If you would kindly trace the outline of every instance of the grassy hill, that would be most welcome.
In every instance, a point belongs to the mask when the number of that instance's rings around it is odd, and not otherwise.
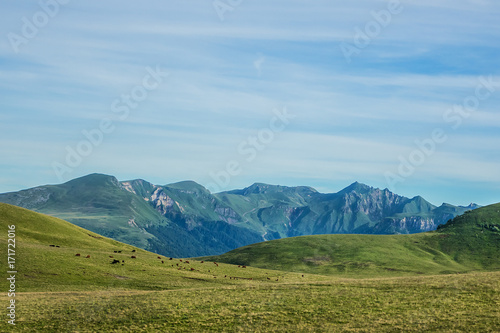
[[[100,332],[115,331],[154,332],[158,331],[179,332],[217,332],[319,331],[384,332],[403,331],[408,332],[441,331],[493,332],[500,330],[498,307],[500,291],[500,272],[488,272],[464,274],[358,279],[347,279],[333,275],[317,275],[270,270],[189,259],[158,259],[158,255],[103,237],[62,220],[6,204],[0,204],[0,227],[6,231],[8,225],[16,225],[16,327],[9,326],[5,317],[0,323],[0,332]],[[456,220],[443,230],[460,234],[462,220]],[[5,237],[0,237],[0,256],[6,257],[7,242]],[[0,294],[0,304],[8,306],[10,299],[5,292]],[[286,259],[277,257],[274,262],[274,268],[287,265]],[[8,290],[7,281],[2,273],[0,288]],[[496,233],[496,223],[490,223],[483,228]],[[306,252],[320,244],[313,242],[300,250]],[[380,275],[400,275],[400,271],[388,271]],[[390,252],[395,243],[386,243],[386,253]],[[336,243],[323,242],[324,251]],[[380,241],[375,252],[381,253],[384,246]],[[402,243],[392,251],[405,249]],[[383,236],[360,236],[359,241],[366,241],[361,237],[387,237]],[[355,255],[355,247],[351,247],[352,253],[344,256]],[[289,248],[290,252],[298,253],[298,249]],[[403,252],[399,258],[405,263]],[[315,237],[298,237],[302,240]],[[111,264],[116,259],[121,263]]]
[[[279,272],[273,272],[250,268],[244,270],[235,266],[222,264],[204,263],[195,260],[183,261],[162,257],[158,260],[158,255],[99,235],[59,219],[7,204],[0,203],[0,226],[6,231],[8,225],[16,225],[16,268],[22,281],[19,285],[20,291],[102,290],[112,289],[153,290],[174,289],[189,286],[214,286],[223,284],[237,284],[250,278],[256,281],[267,281],[267,276],[287,276]],[[1,237],[0,242],[1,254],[5,259],[7,246],[6,237]],[[2,279],[0,286],[7,290],[7,281]],[[229,277],[238,277],[242,279],[229,279]],[[119,263],[111,264],[115,260],[119,260]]]
[[[448,222],[437,231],[410,235],[327,235],[305,236],[276,240],[245,246],[222,255],[202,258],[206,260],[216,260],[222,262],[264,268],[271,268],[289,271],[339,275],[347,277],[391,276],[400,275],[460,273],[485,270],[500,270],[500,203],[471,211]]]

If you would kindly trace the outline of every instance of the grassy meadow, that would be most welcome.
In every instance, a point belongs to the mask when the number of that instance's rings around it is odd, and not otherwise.
[[[262,268],[225,263],[214,258],[168,258],[103,237],[59,219],[0,203],[0,226],[6,233],[7,225],[16,225],[16,327],[7,324],[7,315],[0,323],[0,332],[220,332],[281,332],[395,332],[399,331],[416,332],[500,332],[500,272],[494,269],[495,258],[489,258],[498,244],[484,244],[481,261],[468,254],[462,262],[452,251],[432,249],[432,242],[442,239],[450,240],[453,236],[441,237],[436,233],[416,235],[416,240],[407,236],[373,239],[360,236],[320,236],[315,244],[277,243],[283,255],[262,260],[268,267]],[[0,302],[5,309],[9,301],[7,280],[2,276]],[[5,237],[0,237],[0,256],[6,257],[7,242]],[[350,257],[352,264],[342,271],[337,268]],[[495,225],[490,223],[487,229],[496,237]],[[459,220],[448,234],[456,233],[463,236],[456,228]],[[301,242],[315,239],[296,237]],[[474,242],[480,241],[482,236],[474,237]],[[254,246],[263,254],[260,244]],[[424,241],[425,237],[431,237],[432,241]],[[454,269],[454,274],[443,274]],[[414,271],[420,266],[421,274]]]
[[[283,332],[315,332],[319,331],[338,332],[457,332],[498,332],[500,328],[499,300],[500,286],[500,272],[401,278],[362,279],[333,279],[329,281],[283,282],[277,284],[258,282],[230,286],[226,285],[158,291],[106,290],[89,292],[62,292],[22,293],[17,300],[20,304],[19,319],[16,331],[23,332],[43,331],[64,332],[101,332],[105,331],[128,332],[142,331],[187,332],[223,331],[260,332],[274,331]]]

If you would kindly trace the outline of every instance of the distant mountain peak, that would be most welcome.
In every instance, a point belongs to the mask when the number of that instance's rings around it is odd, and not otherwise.
[[[97,173],[93,173],[88,175],[86,175],[69,181],[63,184],[66,185],[82,185],[91,186],[110,185],[119,186],[120,182],[118,181],[116,177],[109,175]]]
[[[210,193],[208,189],[194,181],[190,180],[186,180],[188,181],[181,181],[179,182],[166,185],[163,187],[170,188],[184,191],[199,192],[206,193]]]
[[[483,207],[475,203],[471,203],[467,206],[460,206],[460,207],[472,210]]]
[[[362,183],[360,183],[357,181],[356,181],[350,185],[342,190],[341,193],[357,192],[358,193],[365,193],[369,192],[374,189],[374,188]]]

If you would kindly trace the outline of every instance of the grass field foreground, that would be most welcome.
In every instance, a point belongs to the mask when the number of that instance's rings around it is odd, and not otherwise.
[[[195,332],[220,331],[265,332],[269,331],[288,332],[328,331],[333,332],[392,332],[396,331],[415,332],[437,331],[444,332],[464,331],[471,332],[500,332],[500,272],[415,277],[369,279],[359,280],[347,279],[314,283],[285,283],[273,285],[246,285],[185,289],[165,291],[118,291],[23,293],[17,298],[20,305],[18,325],[16,331],[23,332],[43,331],[72,332],[113,332],[142,331]]]

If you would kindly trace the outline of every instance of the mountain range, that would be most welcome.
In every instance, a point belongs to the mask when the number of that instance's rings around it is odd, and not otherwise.
[[[189,257],[221,254],[239,247],[268,240],[307,235],[330,234],[408,234],[434,230],[440,225],[455,217],[478,207],[475,203],[465,207],[446,204],[436,207],[419,196],[410,199],[393,193],[387,189],[378,189],[356,182],[336,193],[323,194],[310,187],[290,187],[257,183],[243,189],[212,194],[204,187],[192,181],[187,181],[161,186],[142,180],[118,181],[115,177],[101,174],[92,174],[58,185],[46,185],[16,192],[0,194],[0,201],[57,217],[107,237],[157,253],[177,257]]]

